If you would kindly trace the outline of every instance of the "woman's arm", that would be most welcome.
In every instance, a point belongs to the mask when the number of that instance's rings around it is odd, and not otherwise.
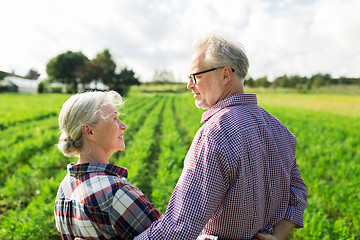
[[[112,205],[112,209],[110,212],[110,220],[117,235],[123,239],[132,239],[143,231],[151,225],[155,221],[161,218],[162,216],[161,212],[156,208],[154,204],[150,202],[146,196],[137,188],[130,184],[124,186],[117,190],[114,196]]]

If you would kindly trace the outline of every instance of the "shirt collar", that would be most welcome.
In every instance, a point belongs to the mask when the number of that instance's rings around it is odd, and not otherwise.
[[[205,122],[215,114],[222,109],[226,107],[228,107],[236,105],[244,105],[257,104],[257,99],[256,94],[235,94],[217,103],[212,107],[202,114],[201,123]]]
[[[104,172],[108,173],[112,175],[115,175],[121,178],[127,178],[128,172],[126,168],[120,167],[112,164],[94,163],[88,163],[80,164],[72,163],[67,165],[67,168],[70,175],[73,176],[91,173],[92,172]]]

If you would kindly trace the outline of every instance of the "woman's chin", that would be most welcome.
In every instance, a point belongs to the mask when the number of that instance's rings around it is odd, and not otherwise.
[[[120,152],[121,151],[124,151],[126,147],[124,143],[123,145],[119,147]]]

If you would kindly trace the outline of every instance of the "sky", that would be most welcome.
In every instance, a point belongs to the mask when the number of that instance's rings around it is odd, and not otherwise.
[[[105,49],[109,49],[119,69],[127,67],[133,70],[142,82],[151,81],[155,71],[171,71],[177,81],[186,82],[191,58],[193,41],[211,31],[218,31],[243,44],[250,63],[248,76],[255,78],[266,76],[271,80],[283,74],[309,76],[319,73],[328,73],[335,77],[360,77],[360,0],[354,0],[147,0],[106,0],[100,1],[96,0],[1,0],[0,5],[0,70],[25,75],[31,68],[40,72],[42,78],[46,77],[46,64],[54,57],[67,51],[82,51],[90,60]]]

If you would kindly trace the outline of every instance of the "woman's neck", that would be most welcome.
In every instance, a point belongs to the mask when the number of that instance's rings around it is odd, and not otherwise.
[[[85,163],[89,163],[93,162],[98,163],[109,164],[109,157],[107,157],[105,152],[99,149],[93,148],[89,148],[89,151],[85,151],[82,153],[80,153],[79,164]]]

